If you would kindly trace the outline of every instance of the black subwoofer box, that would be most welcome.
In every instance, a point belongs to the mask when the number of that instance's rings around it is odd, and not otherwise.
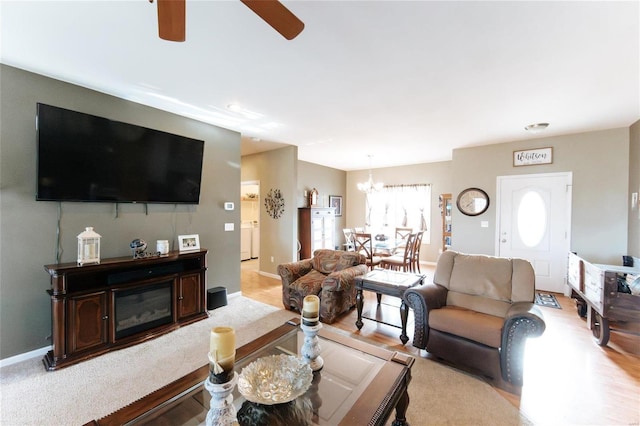
[[[207,310],[213,310],[222,306],[227,305],[227,297],[226,288],[220,286],[218,287],[214,287],[207,290]]]

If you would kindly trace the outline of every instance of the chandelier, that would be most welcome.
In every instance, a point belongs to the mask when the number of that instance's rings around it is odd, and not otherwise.
[[[384,184],[381,182],[374,183],[372,175],[371,162],[372,155],[368,155],[370,164],[368,181],[361,183],[357,183],[357,189],[368,194],[382,190]]]

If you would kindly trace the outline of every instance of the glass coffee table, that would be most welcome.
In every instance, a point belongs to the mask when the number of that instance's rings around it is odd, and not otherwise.
[[[319,335],[324,368],[314,374],[313,381],[308,391],[302,396],[313,408],[313,425],[384,425],[395,411],[394,425],[406,425],[405,415],[409,403],[408,390],[414,358],[407,354],[392,351],[322,328]],[[210,395],[203,384],[210,371],[207,364],[189,374],[133,403],[103,418],[87,423],[87,425],[204,425],[209,407]],[[235,370],[239,374],[244,366],[261,357],[278,354],[299,355],[304,338],[299,326],[299,318],[294,318],[276,329],[237,349]],[[249,409],[248,403],[235,388],[234,393],[234,405],[237,411]],[[276,405],[268,409],[279,409]]]

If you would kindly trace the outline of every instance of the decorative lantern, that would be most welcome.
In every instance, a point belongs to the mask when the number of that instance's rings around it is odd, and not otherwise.
[[[100,240],[101,236],[94,231],[92,227],[86,227],[84,232],[80,233],[77,237],[78,241],[78,248],[77,263],[81,266],[85,264],[93,263],[100,264]]]

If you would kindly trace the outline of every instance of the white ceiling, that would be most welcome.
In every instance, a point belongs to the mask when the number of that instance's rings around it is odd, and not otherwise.
[[[301,160],[345,170],[363,169],[379,167],[449,160],[454,148],[626,126],[640,119],[640,11],[639,2],[335,1],[284,1],[285,5],[305,23],[305,30],[292,42],[284,39],[238,0],[218,1],[187,0],[187,41],[179,44],[158,39],[156,5],[145,0],[125,1],[1,1],[1,62],[238,131],[243,134],[242,153],[257,152],[274,142],[297,145]],[[532,137],[522,127],[541,121],[552,123],[544,134]],[[226,108],[232,102],[261,115],[250,119]]]

